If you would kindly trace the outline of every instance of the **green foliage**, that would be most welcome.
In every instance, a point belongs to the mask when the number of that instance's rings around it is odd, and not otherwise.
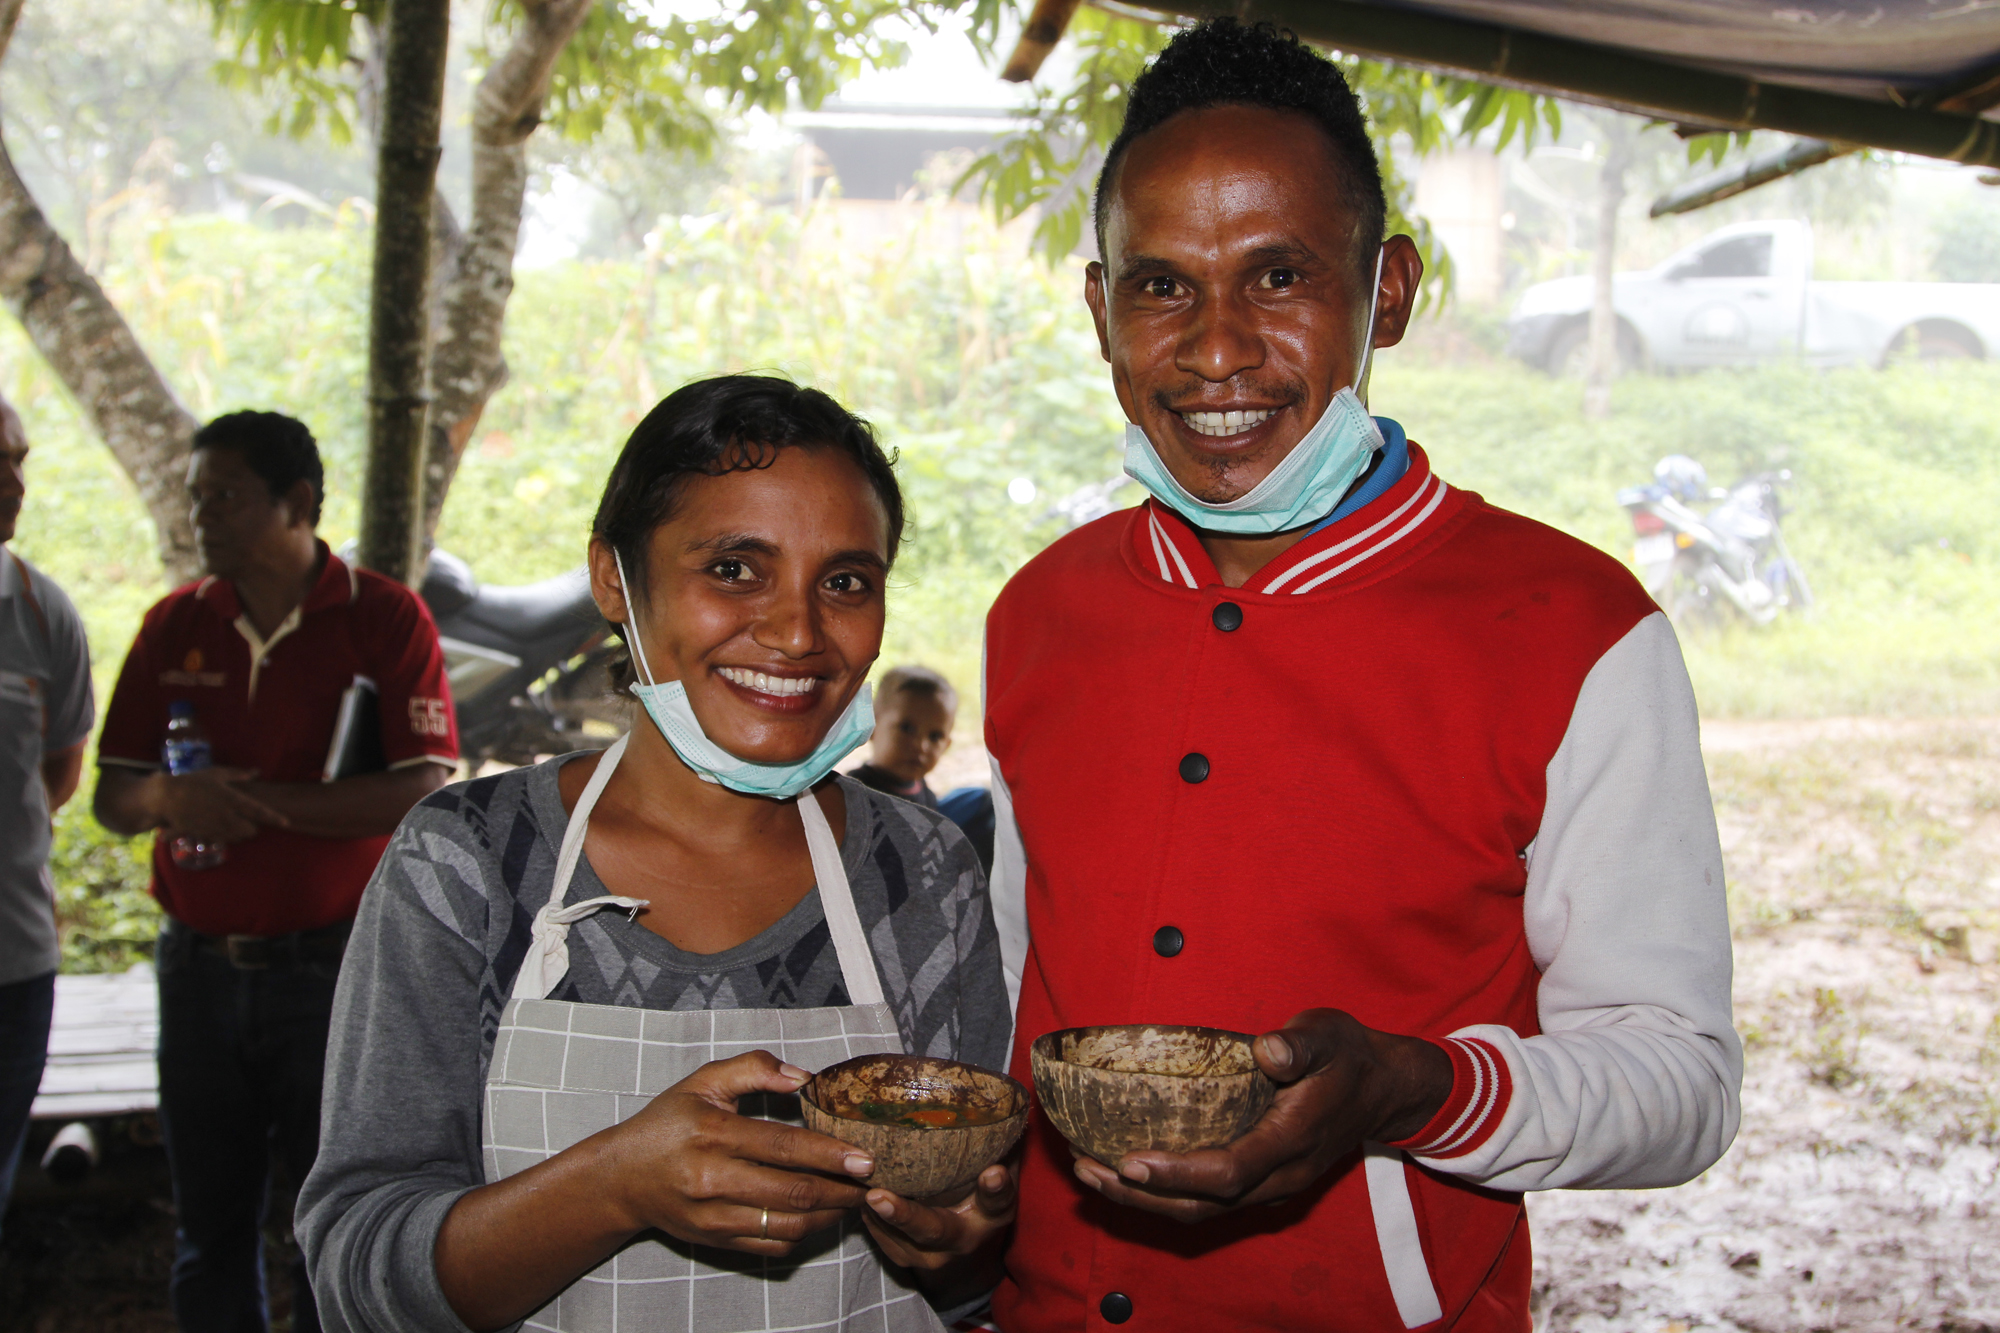
[[[225,87],[258,91],[275,79],[282,82],[292,98],[273,108],[267,128],[302,138],[323,123],[332,141],[343,145],[354,139],[354,70],[362,59],[362,33],[372,30],[386,9],[387,0],[207,0],[217,34],[234,42],[234,57],[216,62],[215,73]]]
[[[1456,143],[1468,142],[1496,123],[1500,126],[1491,145],[1497,153],[1518,140],[1525,151],[1545,135],[1554,139],[1562,130],[1562,104],[1556,99],[1424,70],[1347,56],[1337,57],[1381,138],[1403,137],[1419,156]],[[1392,156],[1383,144],[1384,160]]]
[[[1039,208],[1036,245],[1052,264],[1075,250],[1089,221],[1093,180],[1105,150],[1118,134],[1132,82],[1172,35],[1172,28],[1087,7],[1076,12],[1066,33],[1077,62],[1076,77],[1062,90],[1035,85],[1036,99],[1023,128],[971,163],[960,185],[977,182],[982,196],[1004,223]]]
[[[162,914],[148,892],[152,836],[126,840],[108,834],[89,812],[95,777],[90,777],[74,799],[57,814],[50,869],[57,886],[55,909],[65,972],[118,972],[150,957]]]
[[[796,193],[796,153],[782,141],[752,144],[731,135],[705,162],[692,153],[670,153],[637,144],[627,126],[615,121],[594,142],[582,143],[551,136],[535,141],[531,155],[534,188],[539,192],[552,188],[563,174],[588,183],[591,195],[586,224],[577,244],[580,258],[631,258],[646,251],[646,237],[662,218],[710,214],[741,193],[772,201]]]
[[[1731,150],[1746,150],[1752,143],[1752,131],[1704,133],[1689,137],[1686,142],[1686,159],[1689,165],[1700,165],[1704,163],[1712,167],[1718,167]]]
[[[1074,251],[1090,223],[1091,193],[1103,156],[1120,129],[1131,85],[1172,35],[1174,29],[1087,7],[1076,14],[1066,34],[1078,57],[1076,75],[1066,88],[1038,87],[1025,129],[1003,140],[971,165],[962,183],[977,182],[982,196],[1004,222],[1038,208],[1037,246],[1051,262]],[[1422,297],[1426,307],[1451,289],[1452,261],[1424,220],[1407,212],[1411,192],[1395,166],[1390,144],[1407,143],[1419,156],[1454,142],[1470,141],[1497,124],[1497,148],[1561,132],[1561,106],[1553,99],[1416,69],[1346,56],[1335,57],[1362,100],[1384,169],[1389,233],[1405,232],[1417,239],[1431,278]]]
[[[146,608],[165,590],[152,525],[129,480],[16,332],[9,328],[4,344],[7,373],[0,391],[21,413],[32,448],[26,471],[28,493],[13,546],[62,586],[79,608],[92,649],[94,682],[101,711],[129,640]]]
[[[514,382],[489,408],[445,511],[439,543],[470,556],[483,576],[504,580],[548,576],[577,563],[604,475],[626,432],[658,397],[691,377],[745,368],[777,371],[823,387],[872,421],[888,446],[899,450],[910,513],[908,544],[892,578],[892,621],[885,661],[921,655],[967,687],[978,668],[980,624],[996,583],[1061,529],[1048,513],[1051,500],[1118,475],[1121,422],[1080,298],[1081,275],[1072,263],[1053,270],[1004,245],[981,220],[932,203],[929,224],[912,237],[873,244],[838,231],[837,209],[802,219],[743,200],[716,218],[664,226],[641,262],[580,262],[521,275],[508,347]],[[1016,506],[1005,491],[1020,476],[1034,481],[1037,501]],[[950,225],[969,229],[966,249],[938,243]]]
[[[329,523],[351,527],[365,430],[368,273],[371,236],[356,211],[337,214],[337,226],[266,231],[210,214],[178,218],[161,210],[127,219],[100,279],[169,384],[180,391],[190,411],[204,419],[241,406],[280,406],[300,416],[314,431],[329,458]],[[36,422],[67,410],[67,400],[21,338],[14,367],[16,402]],[[91,443],[108,468],[101,486],[123,480],[101,444]],[[33,503],[70,504],[73,497],[41,491]]]
[[[261,182],[241,180],[236,173],[283,180],[331,201],[366,191],[373,172],[357,153],[269,138],[256,132],[265,107],[216,85],[209,73],[224,50],[204,24],[183,22],[189,11],[164,0],[33,0],[25,6],[0,76],[4,82],[5,120],[13,161],[40,205],[93,272],[105,256],[100,252],[115,215],[162,200],[179,207],[209,208],[231,195],[262,203]]]
[[[865,68],[900,65],[906,48],[883,34],[885,20],[905,12],[897,0],[754,0],[704,20],[664,17],[665,8],[628,0],[599,0],[579,33],[564,50],[551,85],[547,118],[567,139],[593,140],[613,117],[623,121],[637,143],[707,155],[717,144],[722,116],[750,109],[781,112],[792,98],[812,108]]]
[[[1374,401],[1429,448],[1442,476],[1629,559],[1632,537],[1628,517],[1612,500],[1618,487],[1645,480],[1658,457],[1680,451],[1701,459],[1716,484],[1780,466],[1795,472],[1785,523],[1788,543],[1811,579],[1819,605],[1811,618],[1784,618],[1767,628],[1681,632],[1703,713],[1720,716],[1831,716],[1855,714],[1986,714],[2000,711],[2000,548],[1989,517],[2000,508],[2000,456],[1993,451],[1990,423],[2000,396],[2000,365],[1824,371],[1792,366],[1619,381],[1609,421],[1582,420],[1578,387],[1504,366],[1489,369],[1412,365],[1390,351],[1377,364]]]
[[[600,0],[557,60],[545,117],[561,137],[575,143],[596,142],[614,122],[635,148],[658,147],[703,161],[713,154],[728,119],[750,110],[777,112],[795,103],[813,108],[862,69],[900,64],[907,50],[889,34],[897,21],[929,27],[948,16],[968,16],[974,43],[988,53],[1014,0],[759,0],[703,18],[685,18],[647,0]],[[1118,133],[1131,83],[1171,34],[1173,27],[1086,7],[1075,15],[1066,34],[1077,60],[1075,77],[1065,89],[1038,86],[1025,127],[973,162],[960,183],[974,183],[1003,222],[1038,209],[1037,248],[1052,262],[1075,251],[1088,223],[1091,187],[1104,150]],[[1366,106],[1384,166],[1391,230],[1415,237],[1432,279],[1422,291],[1422,309],[1446,298],[1453,283],[1453,261],[1426,221],[1409,213],[1410,189],[1392,164],[1391,141],[1409,144],[1420,154],[1490,133],[1499,148],[1561,133],[1561,107],[1554,99],[1417,69],[1339,55],[1341,65]],[[351,137],[357,68],[384,0],[207,0],[219,31],[235,41],[236,56],[221,67],[224,80],[240,87],[281,82],[293,96],[273,116],[301,136],[323,123],[338,142]],[[520,17],[522,0],[493,0],[474,62],[490,61]]]
[[[740,201],[716,217],[663,230],[639,261],[581,261],[522,274],[506,347],[515,377],[490,406],[445,511],[441,540],[496,584],[542,578],[576,566],[608,463],[643,410],[690,376],[770,368],[825,387],[872,421],[899,458],[912,516],[911,540],[895,570],[884,662],[928,661],[975,699],[983,613],[1007,576],[1063,529],[1053,501],[1119,474],[1121,418],[1080,299],[1080,264],[1047,265],[961,207],[925,204],[914,232],[880,240],[843,230],[838,207],[803,218]],[[1707,715],[1987,714],[2000,710],[2000,458],[1990,444],[2000,365],[1817,372],[1796,367],[1620,381],[1609,422],[1584,421],[1577,388],[1507,363],[1444,363],[1396,348],[1381,356],[1374,380],[1377,409],[1403,421],[1449,479],[1626,558],[1632,532],[1613,496],[1668,452],[1693,452],[1719,481],[1776,465],[1796,472],[1786,530],[1820,597],[1814,619],[1682,635],[1699,698]],[[202,415],[248,406],[281,406],[311,422],[329,458],[329,504],[322,531],[335,544],[353,534],[361,455],[368,237],[361,223],[276,233],[214,219],[159,220],[123,233],[104,281],[176,384],[203,384]],[[86,618],[102,701],[141,613],[163,590],[145,512],[127,482],[14,326],[0,329],[0,389],[22,409],[34,447],[18,548],[69,589]],[[83,794],[59,820],[57,865],[69,965],[121,967],[150,933],[142,846],[104,838]],[[1006,488],[1023,477],[1037,488],[1032,503],[1015,503]]]
[[[781,111],[794,102],[813,108],[862,69],[899,65],[907,49],[889,34],[891,19],[927,26],[944,16],[969,12],[979,36],[991,35],[1003,0],[933,0],[908,6],[896,0],[752,0],[701,18],[686,18],[651,0],[598,0],[553,71],[545,119],[563,138],[592,141],[615,121],[638,143],[705,157],[714,151],[727,118],[749,110]],[[235,54],[216,68],[225,84],[243,89],[280,85],[290,96],[273,112],[272,126],[302,137],[322,127],[337,143],[351,140],[358,114],[359,68],[370,56],[387,0],[203,0]],[[492,0],[472,52],[475,65],[496,58],[522,17],[523,0]]]
[[[1943,211],[1934,226],[1935,248],[1932,267],[1939,279],[1950,282],[2000,283],[2000,200],[1989,198],[1983,192],[1963,194]]]

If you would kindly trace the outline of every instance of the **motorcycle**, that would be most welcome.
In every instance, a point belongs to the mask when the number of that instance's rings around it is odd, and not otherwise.
[[[442,550],[434,550],[419,591],[437,623],[457,715],[461,754],[475,774],[488,759],[513,765],[533,764],[538,756],[606,746],[630,724],[629,701],[614,687],[609,668],[619,651],[591,597],[586,573],[582,568],[532,584],[511,587],[480,584],[465,561]]]
[[[1729,607],[1755,625],[1768,625],[1786,610],[1805,614],[1814,600],[1806,576],[1786,546],[1780,524],[1784,509],[1779,489],[1791,483],[1790,470],[1758,473],[1729,488],[1709,488],[1705,468],[1684,454],[1660,459],[1651,484],[1620,490],[1617,501],[1630,512],[1635,538],[1634,559],[1646,588],[1675,621],[1716,622]],[[1693,506],[1703,500],[1720,501],[1703,514]]]

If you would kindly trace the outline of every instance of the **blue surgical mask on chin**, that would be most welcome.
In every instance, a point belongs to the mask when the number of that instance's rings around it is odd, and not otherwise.
[[[1124,471],[1155,497],[1197,528],[1238,535],[1265,535],[1304,526],[1330,513],[1368,466],[1384,439],[1356,390],[1365,381],[1372,354],[1372,337],[1383,257],[1379,250],[1364,353],[1354,385],[1340,390],[1311,429],[1265,478],[1241,497],[1216,505],[1193,496],[1173,477],[1152,442],[1138,425],[1127,423]]]
[[[864,683],[821,743],[806,758],[787,764],[758,763],[738,758],[713,742],[700,727],[680,680],[659,684],[653,680],[636,627],[628,622],[625,632],[640,678],[629,687],[677,755],[703,780],[745,794],[785,799],[799,795],[824,778],[837,764],[869,737],[873,730],[872,688]],[[614,551],[622,587],[630,589],[621,560]]]

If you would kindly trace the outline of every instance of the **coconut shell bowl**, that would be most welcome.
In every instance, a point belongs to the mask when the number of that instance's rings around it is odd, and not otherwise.
[[[1043,1112],[1072,1146],[1103,1163],[1114,1164],[1128,1152],[1151,1149],[1179,1153],[1227,1145],[1249,1129],[1271,1103],[1277,1087],[1253,1060],[1250,1035],[1212,1028],[1162,1025],[1077,1027],[1044,1034],[1030,1048],[1032,1075]]]
[[[862,1149],[873,1158],[876,1167],[865,1183],[918,1201],[960,1194],[1012,1147],[1022,1133],[1029,1099],[1025,1087],[1005,1075],[961,1062],[909,1055],[877,1054],[853,1058],[822,1070],[799,1089],[805,1127]]]

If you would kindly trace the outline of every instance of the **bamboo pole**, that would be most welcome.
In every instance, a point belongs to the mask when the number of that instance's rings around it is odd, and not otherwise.
[[[1648,212],[1652,218],[1693,211],[1858,150],[1814,139],[1802,139],[1785,146],[1683,183],[1655,199]]]
[[[1852,145],[1835,145],[1822,140],[1802,139],[1784,147],[1691,180],[1663,194],[1652,203],[1649,216],[1656,218],[1697,209],[1860,150]],[[1914,98],[1911,104],[1920,108],[1976,116],[2000,103],[2000,72],[1987,69],[1974,76],[1959,92],[1929,101]]]
[[[1079,0],[1037,0],[1001,76],[1003,80],[1018,83],[1029,82],[1035,77],[1043,63],[1059,44],[1079,4]]]

